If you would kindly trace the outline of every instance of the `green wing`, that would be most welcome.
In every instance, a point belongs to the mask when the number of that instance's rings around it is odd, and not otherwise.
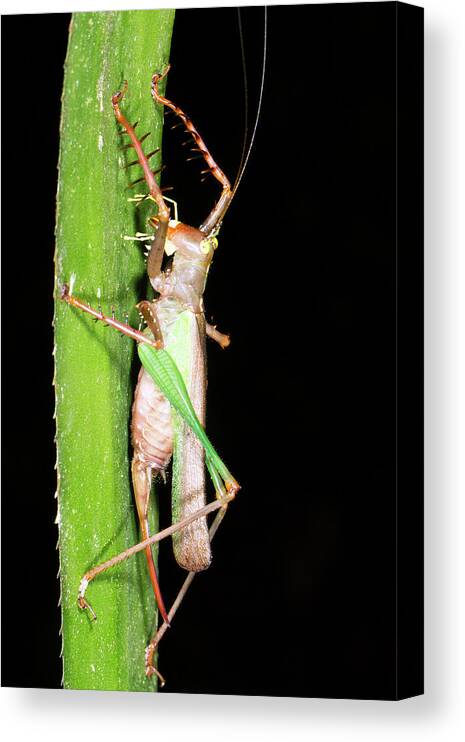
[[[173,407],[195,434],[205,450],[208,461],[207,465],[210,471],[210,464],[225,482],[233,478],[211,443],[195,412],[182,375],[171,355],[166,349],[157,349],[145,343],[139,343],[138,348],[139,357],[144,367]],[[181,331],[179,337],[179,343],[184,343]]]

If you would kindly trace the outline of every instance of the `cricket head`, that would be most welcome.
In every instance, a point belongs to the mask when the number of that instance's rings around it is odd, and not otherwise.
[[[164,271],[149,273],[151,285],[162,297],[170,296],[195,313],[202,312],[202,298],[205,288],[208,272],[213,255],[218,243],[216,237],[198,229],[174,220],[170,220],[165,241],[165,252],[168,256],[172,256],[172,264],[170,268]]]
[[[193,262],[206,269],[210,265],[214,252],[218,245],[218,241],[216,237],[207,235],[198,229],[176,221],[171,220],[169,224],[167,238],[165,245],[165,253],[169,256],[175,254],[180,256],[186,261]]]

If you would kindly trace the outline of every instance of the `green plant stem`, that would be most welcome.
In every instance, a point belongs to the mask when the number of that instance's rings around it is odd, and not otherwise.
[[[140,243],[125,241],[123,236],[146,230],[146,217],[156,209],[151,201],[136,209],[126,198],[144,190],[143,183],[128,191],[128,183],[141,175],[139,167],[124,169],[123,164],[134,160],[133,151],[119,148],[129,140],[121,137],[112,111],[111,96],[127,80],[130,88],[121,106],[131,123],[139,120],[138,133],[152,132],[144,146],[149,152],[161,144],[163,112],[151,100],[150,85],[152,72],[161,71],[168,61],[174,10],[89,13],[75,13],[71,24],[63,94],[56,236],[55,386],[56,395],[58,506],[64,682],[66,688],[118,690],[155,690],[155,681],[144,678],[144,651],[155,625],[155,605],[143,555],[138,555],[93,581],[87,596],[99,619],[94,623],[76,604],[81,577],[88,569],[140,540],[130,484],[129,445],[129,419],[135,370],[133,343],[58,300],[61,285],[74,281],[74,293],[94,306],[100,302],[105,310],[122,318],[128,310],[130,322],[138,324],[134,303],[145,296],[144,262]],[[150,161],[156,168],[160,155]]]

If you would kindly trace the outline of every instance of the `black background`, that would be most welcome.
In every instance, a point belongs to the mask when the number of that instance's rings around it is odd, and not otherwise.
[[[385,698],[421,691],[421,373],[421,135],[420,131],[421,81],[419,17],[407,14],[404,56],[404,108],[396,110],[396,3],[270,7],[263,107],[255,144],[240,190],[225,220],[206,295],[207,316],[232,335],[232,346],[226,353],[209,345],[208,431],[243,487],[215,541],[213,567],[198,577],[161,648],[160,665],[170,692]],[[59,687],[61,679],[56,541],[52,356],[53,237],[60,100],[69,15],[3,17],[3,646],[2,685]],[[238,166],[244,130],[241,58],[236,9],[178,11],[172,47],[168,95],[190,114],[222,168],[233,178]],[[174,185],[183,221],[199,225],[219,191],[213,182],[200,184],[199,168],[184,158],[176,132],[165,134],[165,184]],[[249,86],[250,122],[257,106],[263,42],[263,8],[242,11]],[[180,581],[168,544],[161,552],[161,581],[169,604]],[[406,210],[396,209],[396,147],[404,147]],[[412,233],[401,256],[396,251],[396,229],[403,219]],[[404,448],[396,443],[396,401],[404,418]],[[411,137],[395,139],[398,119]],[[410,327],[401,347],[399,343],[403,316]],[[411,370],[405,385],[395,386],[404,368]],[[400,532],[395,529],[397,514],[405,518]],[[408,489],[395,489],[405,473]]]

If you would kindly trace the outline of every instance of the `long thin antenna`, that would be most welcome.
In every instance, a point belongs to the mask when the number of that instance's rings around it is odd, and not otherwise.
[[[245,159],[241,157],[241,163],[243,162],[240,168],[233,187],[233,196],[234,196],[238,188],[249,160],[254,141],[255,136],[257,129],[261,111],[264,89],[265,72],[266,68],[267,46],[267,7],[265,4],[264,9],[264,36],[263,47],[262,70],[258,107],[253,130]],[[241,33],[241,45],[243,49],[242,27],[240,25]],[[244,86],[246,86],[246,76],[244,79]],[[243,55],[243,62],[245,66],[245,59]]]
[[[244,119],[244,132],[240,160],[235,180],[235,183],[237,183],[245,158],[248,136],[248,120],[249,116],[248,107],[248,83],[243,31],[241,12],[241,8],[237,6],[237,15],[241,52],[242,73],[243,85]]]

